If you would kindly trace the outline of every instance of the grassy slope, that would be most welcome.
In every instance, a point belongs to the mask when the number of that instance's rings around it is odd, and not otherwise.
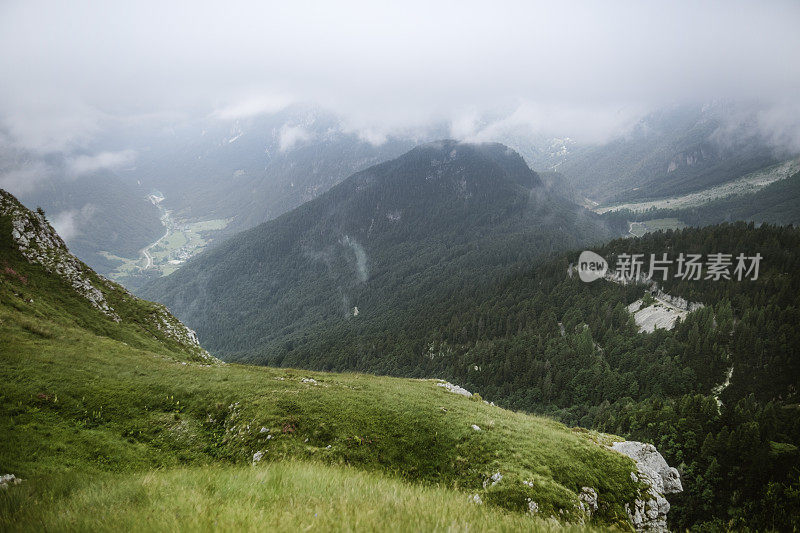
[[[529,517],[495,508],[476,505],[457,492],[437,487],[413,485],[384,476],[366,473],[352,468],[330,466],[317,463],[284,462],[261,468],[212,466],[133,474],[129,476],[104,476],[70,490],[60,487],[68,494],[46,509],[35,508],[18,516],[15,528],[23,530],[138,531],[206,531],[216,529],[226,531],[386,531],[389,524],[393,530],[406,531],[487,531],[560,530],[558,522]],[[13,496],[21,503],[27,498],[35,498],[29,489],[24,488]],[[97,509],[114,509],[113,513],[98,515]]]
[[[279,467],[299,471],[298,495],[290,488],[263,509],[270,516],[291,516],[285,502],[313,501],[306,487],[319,485],[312,476],[320,463],[334,465],[332,485],[361,480],[366,510],[356,501],[319,503],[348,521],[358,510],[365,513],[365,528],[379,526],[385,499],[421,498],[430,490],[448,502],[445,517],[472,516],[470,508],[457,507],[472,493],[512,511],[526,511],[528,497],[539,503],[541,515],[577,520],[576,494],[584,485],[598,489],[601,507],[595,518],[596,524],[625,523],[623,502],[633,500],[636,488],[629,478],[633,462],[596,444],[599,435],[570,430],[558,423],[505,410],[447,392],[432,382],[351,374],[327,374],[234,365],[204,365],[176,345],[164,344],[130,320],[115,324],[96,311],[61,282],[24,261],[12,250],[3,246],[0,273],[0,427],[0,473],[13,473],[28,481],[0,498],[0,528],[58,523],[61,511],[76,518],[77,528],[113,527],[177,502],[180,497],[166,502],[158,495],[184,492],[184,478],[197,494],[200,509],[215,502],[214,490],[196,488],[209,481],[229,487],[231,477],[274,476],[277,462],[287,460],[313,462]],[[115,510],[119,523],[95,511],[116,498],[130,502]],[[240,465],[250,464],[255,451],[265,451],[265,458],[254,472],[244,475]],[[230,487],[248,501],[259,502],[260,493],[244,487]],[[483,480],[498,470],[505,476],[498,485],[483,490]],[[214,520],[234,520],[235,506],[212,512]],[[173,527],[177,515],[168,515],[152,527]],[[525,516],[516,513],[502,524],[516,528]],[[435,506],[422,507],[423,520],[435,520]],[[124,314],[135,318],[137,306],[149,305],[133,300]],[[416,529],[416,523],[405,517],[407,528]],[[347,464],[365,473],[341,470]],[[150,476],[149,469],[170,469]],[[206,511],[198,520],[212,519]],[[247,514],[255,521],[265,515]],[[318,383],[301,382],[309,376]]]

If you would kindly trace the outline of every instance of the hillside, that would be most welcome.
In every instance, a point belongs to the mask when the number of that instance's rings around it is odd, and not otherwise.
[[[654,443],[691,483],[673,502],[671,527],[756,528],[791,529],[800,519],[793,511],[799,486],[795,473],[800,466],[800,426],[795,415],[800,374],[797,331],[800,285],[800,234],[796,228],[734,224],[647,235],[644,239],[621,239],[593,249],[610,260],[622,253],[669,254],[674,261],[680,253],[725,253],[763,256],[757,280],[683,280],[670,277],[655,288],[646,284],[623,285],[606,280],[588,284],[568,275],[569,265],[578,261],[576,251],[521,268],[508,268],[482,283],[464,284],[451,294],[435,288],[406,294],[395,288],[391,312],[370,321],[370,307],[356,300],[359,314],[318,328],[304,324],[299,313],[324,293],[324,283],[305,293],[308,299],[283,308],[297,330],[253,360],[314,369],[362,371],[443,378],[459,384],[503,406],[551,416],[570,424]],[[660,328],[646,330],[644,316],[654,317]],[[230,273],[245,255],[224,263]]]
[[[314,333],[323,331],[359,342],[360,333],[388,322],[410,324],[421,318],[417,310],[437,306],[473,285],[485,285],[548,254],[612,236],[613,232],[595,215],[547,191],[519,155],[500,144],[470,144],[444,141],[420,146],[401,157],[357,173],[318,198],[270,222],[236,236],[185,265],[175,273],[144,288],[142,295],[161,301],[196,330],[208,348],[231,359],[286,365],[310,364],[305,354],[321,355],[326,349],[312,346]],[[415,360],[382,357],[373,349],[361,354],[358,369],[386,373],[407,372],[418,364]],[[354,365],[342,362],[318,368],[350,368]]]
[[[570,154],[558,163],[557,170],[565,175],[582,195],[603,205],[622,202],[662,198],[693,192],[733,180],[751,172],[773,165],[791,154],[782,154],[767,142],[759,132],[752,127],[759,110],[745,105],[725,103],[713,103],[702,106],[684,105],[658,110],[645,117],[629,132],[601,145],[573,147]]]
[[[0,393],[0,470],[24,481],[4,485],[0,493],[0,525],[6,530],[77,529],[97,530],[231,527],[250,530],[263,529],[265,521],[279,530],[377,528],[390,516],[401,529],[550,529],[566,522],[600,526],[662,527],[668,505],[661,494],[681,490],[677,475],[653,449],[605,434],[570,429],[554,421],[501,409],[444,382],[289,370],[223,364],[207,355],[196,343],[192,334],[159,306],[133,297],[77,261],[41,215],[27,210],[10,195],[0,190],[0,262],[0,375],[5,385]]]
[[[200,347],[194,332],[183,325],[160,304],[139,300],[122,287],[100,276],[72,255],[61,238],[47,221],[42,211],[33,212],[24,207],[15,197],[0,188],[0,233],[3,237],[0,253],[0,265],[3,269],[3,304],[10,310],[15,310],[28,317],[27,326],[37,332],[39,319],[49,318],[62,324],[84,328],[95,333],[142,349],[167,348],[185,360],[202,361],[217,361]],[[47,328],[41,332],[47,337]],[[98,321],[98,315],[106,319]]]

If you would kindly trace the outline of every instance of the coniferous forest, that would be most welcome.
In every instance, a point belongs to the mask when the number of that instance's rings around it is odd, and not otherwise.
[[[643,239],[619,239],[594,250],[608,259],[622,253],[729,253],[762,254],[758,280],[661,280],[660,289],[705,306],[678,322],[674,329],[640,333],[627,306],[648,294],[649,287],[639,284],[621,285],[603,279],[588,284],[566,274],[577,253],[550,259],[479,289],[437,299],[439,305],[396,313],[391,320],[370,321],[364,314],[341,321],[339,327],[308,333],[285,342],[282,349],[258,362],[330,370],[355,370],[403,376],[438,376],[460,384],[505,407],[553,416],[569,424],[603,431],[655,444],[671,464],[679,465],[687,490],[672,501],[671,519],[677,527],[792,529],[800,504],[800,427],[798,387],[800,380],[800,229],[741,223],[646,235]],[[721,387],[731,369],[730,384]]]

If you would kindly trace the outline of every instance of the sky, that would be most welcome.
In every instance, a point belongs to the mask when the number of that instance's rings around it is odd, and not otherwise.
[[[310,103],[339,114],[347,127],[379,140],[395,131],[410,131],[436,122],[449,124],[454,137],[468,138],[487,133],[486,121],[525,123],[538,132],[600,142],[623,131],[646,111],[668,105],[724,100],[757,102],[765,108],[761,116],[777,138],[800,139],[800,1],[735,1],[494,1],[312,2],[306,1],[254,2],[150,1],[56,2],[1,0],[0,5],[0,133],[4,141],[42,153],[78,150],[102,134],[105,123],[148,117],[209,117],[224,121],[273,112],[297,102]],[[92,166],[87,159],[74,164]]]

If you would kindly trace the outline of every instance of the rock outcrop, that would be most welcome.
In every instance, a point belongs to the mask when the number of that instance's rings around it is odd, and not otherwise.
[[[156,309],[150,318],[156,328],[166,336],[185,346],[195,348],[202,351],[202,356],[207,359],[218,360],[202,349],[195,331],[187,327],[168,311],[166,307],[156,303]]]
[[[102,291],[94,285],[88,273],[89,269],[69,253],[63,240],[49,224],[41,211],[31,211],[24,207],[11,195],[5,191],[0,190],[0,216],[10,216],[12,227],[11,236],[21,254],[30,262],[39,265],[52,274],[57,275],[70,285],[73,289],[88,300],[96,308],[113,320],[119,322],[120,318],[107,301]]]
[[[666,518],[670,506],[664,495],[681,492],[683,490],[678,470],[669,466],[666,461],[653,445],[634,441],[613,442],[611,448],[633,459],[637,466],[638,473],[631,473],[631,477],[636,481],[646,484],[648,488],[640,493],[639,497],[633,502],[626,505],[626,509],[632,524],[637,531],[658,532],[668,532]]]
[[[20,478],[18,478],[13,474],[5,474],[0,477],[0,489],[8,489],[8,487],[20,484],[24,481]]]
[[[473,397],[472,393],[465,389],[457,385],[444,381],[440,381],[436,383],[437,386],[442,387],[451,392],[460,395],[467,397]]]
[[[598,495],[595,489],[588,487],[582,487],[581,491],[578,495],[581,509],[590,517],[598,508]]]
[[[663,301],[657,300],[649,306],[645,306],[643,300],[641,299],[634,302],[628,306],[628,311],[634,315],[635,322],[639,328],[639,332],[646,332],[651,333],[658,329],[672,330],[678,319],[684,320],[689,312],[673,306]]]

